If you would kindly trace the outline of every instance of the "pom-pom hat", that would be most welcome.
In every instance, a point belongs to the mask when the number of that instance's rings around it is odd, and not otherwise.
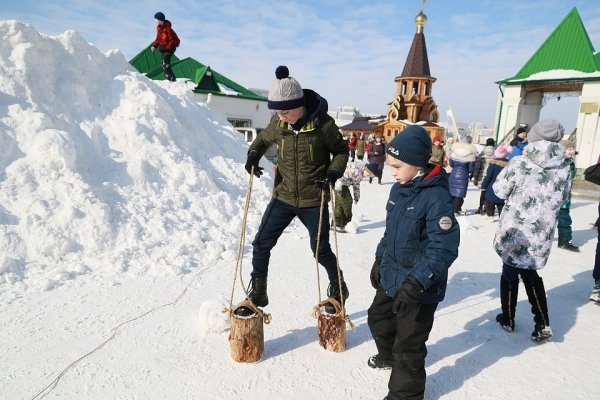
[[[271,82],[268,95],[268,108],[275,110],[289,110],[301,107],[305,105],[304,92],[298,81],[289,75],[289,69],[285,66],[278,66],[275,72],[276,78]]]

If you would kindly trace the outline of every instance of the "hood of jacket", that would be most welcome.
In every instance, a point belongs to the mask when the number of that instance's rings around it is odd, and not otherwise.
[[[565,162],[565,148],[559,143],[542,140],[528,144],[525,148],[523,156],[525,157],[535,164],[545,169],[559,166]]]
[[[303,89],[305,100],[305,105],[307,112],[304,118],[298,120],[295,124],[291,125],[294,130],[299,130],[309,121],[316,121],[326,115],[328,110],[328,104],[327,100],[314,91],[310,89]]]
[[[450,158],[458,161],[465,162],[471,162],[475,161],[476,157],[476,148],[470,144],[466,143],[455,143],[452,148],[452,152]]]

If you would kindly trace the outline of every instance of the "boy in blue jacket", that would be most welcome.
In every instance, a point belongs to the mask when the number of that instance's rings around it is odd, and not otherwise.
[[[432,142],[426,130],[417,125],[411,125],[396,136],[388,146],[386,160],[396,181],[391,190],[387,205],[386,230],[376,250],[376,259],[371,274],[371,282],[377,291],[368,312],[368,324],[379,353],[369,358],[368,365],[373,368],[391,370],[386,399],[423,399],[426,379],[425,365],[426,345],[433,324],[434,314],[438,304],[445,296],[448,269],[457,257],[460,238],[459,226],[455,218],[445,170],[439,166],[428,163],[431,153]]]

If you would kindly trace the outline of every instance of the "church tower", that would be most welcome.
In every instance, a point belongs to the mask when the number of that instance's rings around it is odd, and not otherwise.
[[[383,130],[384,138],[389,141],[409,125],[418,124],[424,127],[432,138],[444,136],[444,128],[437,125],[439,114],[436,104],[432,96],[432,87],[437,78],[431,77],[424,33],[424,27],[428,19],[422,9],[415,18],[416,32],[401,75],[395,78],[396,86],[396,95],[388,110],[385,121],[381,123]]]

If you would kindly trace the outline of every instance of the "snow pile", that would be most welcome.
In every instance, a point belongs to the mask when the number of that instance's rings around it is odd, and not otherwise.
[[[151,81],[137,73],[118,51],[103,54],[72,30],[55,37],[42,35],[29,25],[14,21],[0,21],[0,134],[0,290],[8,287],[50,289],[84,273],[117,282],[120,274],[168,276],[184,273],[193,267],[206,266],[220,259],[235,259],[248,178],[241,164],[245,161],[246,144],[224,119],[196,100],[188,84]],[[270,196],[270,180],[263,178],[254,184],[253,203],[248,219],[250,228],[257,226],[263,206]]]

